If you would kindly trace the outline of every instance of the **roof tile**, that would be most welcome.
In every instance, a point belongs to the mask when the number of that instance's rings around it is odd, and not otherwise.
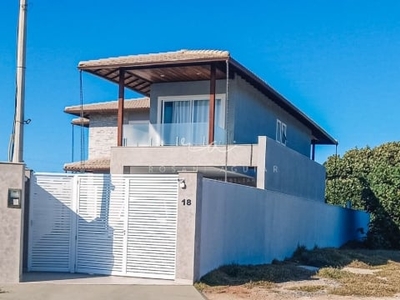
[[[191,50],[181,49],[183,50],[169,52],[157,53],[113,57],[102,59],[95,60],[83,61],[79,63],[78,67],[82,69],[94,67],[108,66],[119,65],[131,65],[152,64],[158,62],[166,62],[200,60],[219,59],[229,58],[230,55],[228,51],[214,50]]]
[[[118,101],[114,100],[114,101],[105,102],[101,102],[83,105],[83,109],[84,115],[95,112],[112,112],[118,110]],[[143,98],[131,99],[125,99],[124,104],[124,110],[135,110],[150,109],[150,99],[146,97]],[[81,111],[81,105],[76,105],[74,106],[65,107],[64,112],[75,115],[79,116]]]
[[[84,171],[109,171],[110,167],[110,159],[108,158],[100,158],[96,159],[90,159],[85,161],[81,161],[69,163],[64,164],[64,170],[67,171],[75,172]]]

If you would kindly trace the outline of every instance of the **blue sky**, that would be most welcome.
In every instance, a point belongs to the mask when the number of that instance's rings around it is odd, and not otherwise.
[[[370,0],[236,1],[214,0],[190,1],[71,0],[67,1],[33,0],[29,2],[28,14],[26,100],[25,116],[33,121],[25,127],[24,159],[28,166],[36,171],[62,171],[63,163],[71,161],[71,117],[62,112],[65,106],[79,104],[79,74],[77,67],[79,61],[115,56],[185,49],[215,49],[228,50],[233,57],[267,82],[338,140],[340,154],[354,147],[375,146],[388,141],[400,140],[400,95],[400,1],[390,0],[374,1]],[[14,109],[16,40],[16,28],[18,17],[18,0],[3,0],[0,4],[0,161],[7,160],[8,142],[11,132]],[[84,78],[85,103],[113,100],[118,96],[118,86],[85,73]],[[322,162],[336,151],[333,146],[317,147],[317,161]]]

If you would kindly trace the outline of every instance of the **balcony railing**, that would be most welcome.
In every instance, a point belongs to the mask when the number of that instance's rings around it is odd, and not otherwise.
[[[181,123],[159,124],[153,124],[146,122],[140,123],[126,124],[123,129],[124,137],[124,146],[132,146],[136,147],[143,146],[191,146],[208,145],[208,123]],[[219,144],[217,145],[225,144],[226,136],[226,131],[222,128],[216,125],[214,132],[214,144]]]

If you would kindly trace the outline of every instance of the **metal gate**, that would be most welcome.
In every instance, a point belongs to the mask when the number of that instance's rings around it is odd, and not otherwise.
[[[73,176],[63,175],[45,174],[47,175],[36,175],[31,177],[31,188],[29,231],[28,270],[33,271],[42,271],[69,272],[71,269],[71,254],[72,256],[71,242],[72,226],[73,222],[71,213],[73,198]]]
[[[178,181],[176,175],[116,175],[92,174],[66,175],[56,174],[36,174],[32,182],[28,267],[29,271],[51,271],[122,275],[155,278],[175,279]]]

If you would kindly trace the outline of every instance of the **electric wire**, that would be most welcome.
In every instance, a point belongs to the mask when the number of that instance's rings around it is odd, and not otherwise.
[[[16,79],[15,87],[16,86],[15,90],[14,103],[14,113],[13,118],[12,129],[9,142],[8,149],[8,161],[11,162],[13,161],[14,145],[15,129],[16,123],[16,119],[17,101],[17,96],[18,84]]]
[[[80,140],[80,172],[83,173],[84,171],[84,163],[85,153],[84,146],[85,142],[84,135],[84,102],[83,83],[83,74],[81,69],[80,71],[80,120],[81,130],[80,135],[81,133]]]
[[[225,182],[229,181],[228,180],[227,178],[228,160],[228,146],[229,132],[228,127],[229,121],[228,123],[229,111],[229,61],[227,58],[226,63],[226,90],[225,109],[225,128],[226,132],[225,151]]]

